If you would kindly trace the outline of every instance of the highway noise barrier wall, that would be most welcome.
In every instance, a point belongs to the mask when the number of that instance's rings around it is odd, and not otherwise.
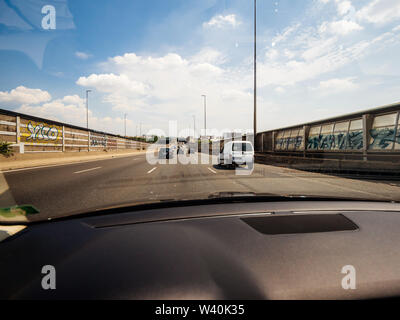
[[[256,140],[256,151],[260,153],[267,153],[275,155],[285,155],[310,157],[315,158],[335,158],[372,160],[386,159],[399,160],[400,150],[400,103],[399,103],[318,121],[257,133]]]
[[[107,151],[128,149],[139,150],[145,149],[148,145],[148,143],[136,141],[118,135],[97,131],[37,117],[0,109],[0,141],[11,143],[12,150],[16,153],[39,153],[99,151]]]
[[[346,171],[351,172],[384,173],[400,175],[400,102],[389,105],[322,120],[257,133],[255,141],[256,161],[274,165],[282,165],[307,170],[342,172]]]

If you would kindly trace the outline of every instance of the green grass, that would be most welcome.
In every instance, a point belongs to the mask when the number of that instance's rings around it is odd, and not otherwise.
[[[6,157],[13,155],[12,151],[11,146],[12,143],[8,142],[5,142],[1,141],[0,144],[0,154]]]

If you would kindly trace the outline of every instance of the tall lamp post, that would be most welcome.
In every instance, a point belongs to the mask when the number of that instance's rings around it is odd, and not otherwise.
[[[207,128],[206,121],[206,97],[207,99],[206,95],[202,95],[202,96],[204,99],[204,122],[205,136],[207,136],[207,131],[206,133]]]
[[[125,138],[127,136],[126,129],[126,123],[127,115],[125,112],[124,117],[124,128]]]
[[[256,0],[254,0],[254,110],[253,129],[253,137],[254,141],[255,141],[257,130],[257,119],[256,117],[257,97],[256,84],[257,86],[256,77]]]
[[[88,116],[89,118],[88,107],[88,96],[89,92],[90,92],[92,91],[88,89],[87,91],[86,89],[86,109],[87,113],[86,111],[87,125],[87,129],[89,129],[89,121]]]
[[[197,137],[196,136],[196,124],[195,115],[193,115],[193,120],[194,130],[194,134],[193,138]]]

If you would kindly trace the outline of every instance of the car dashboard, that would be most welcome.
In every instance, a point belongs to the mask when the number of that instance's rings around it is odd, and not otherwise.
[[[0,243],[0,298],[5,299],[370,299],[400,296],[400,205],[396,203],[357,201],[276,201],[249,203],[224,203],[121,211],[111,214],[102,213],[29,225],[24,230]],[[41,269],[46,265],[55,266],[57,285],[55,290],[43,290]],[[353,279],[346,279],[351,268]]]

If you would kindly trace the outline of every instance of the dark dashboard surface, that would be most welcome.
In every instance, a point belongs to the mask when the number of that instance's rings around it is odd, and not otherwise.
[[[0,298],[13,299],[239,299],[354,299],[396,297],[400,295],[400,204],[391,203],[342,201],[283,201],[279,202],[237,203],[147,210],[32,224],[17,234],[0,243]],[[56,290],[44,290],[41,285],[43,276],[41,272],[43,265],[53,265],[56,271]],[[343,266],[353,266],[356,272],[356,288],[345,290],[342,286]]]

